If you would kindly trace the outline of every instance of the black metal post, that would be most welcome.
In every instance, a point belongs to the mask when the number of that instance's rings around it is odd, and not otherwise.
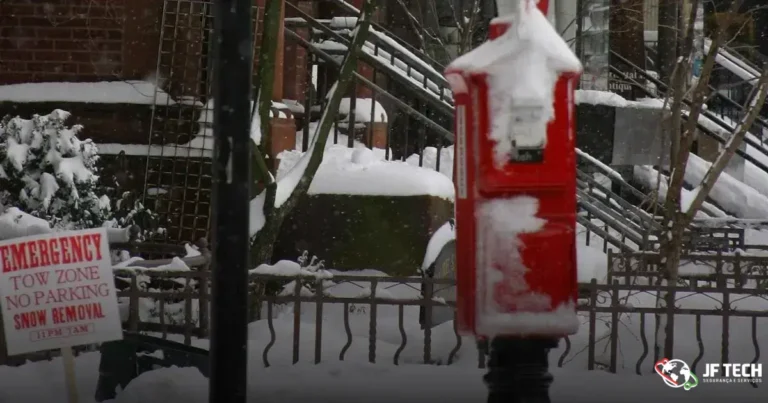
[[[213,85],[214,115],[213,190],[213,228],[212,321],[210,348],[210,381],[209,402],[214,403],[245,403],[247,374],[247,335],[249,231],[249,189],[251,169],[250,164],[250,102],[253,40],[251,30],[252,0],[216,0],[214,4],[214,63],[213,72],[215,79]]]
[[[495,337],[490,343],[488,370],[484,380],[488,388],[488,403],[550,403],[549,388],[553,380],[553,376],[549,373],[548,356],[550,350],[558,346],[558,339],[536,338]]]

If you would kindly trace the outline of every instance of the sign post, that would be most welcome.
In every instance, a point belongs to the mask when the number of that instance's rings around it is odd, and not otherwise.
[[[0,306],[8,356],[46,350],[61,349],[64,366],[65,377],[70,403],[78,402],[72,346],[98,343],[123,339],[114,279],[112,272],[106,229],[101,228],[89,230],[61,232],[13,239],[0,242]]]
[[[65,382],[67,388],[68,398],[68,403],[76,403],[79,401],[77,388],[74,356],[71,347],[63,347],[61,351],[64,368]]]

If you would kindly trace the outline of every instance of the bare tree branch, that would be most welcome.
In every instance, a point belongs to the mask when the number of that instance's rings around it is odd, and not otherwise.
[[[756,86],[756,93],[752,99],[747,102],[745,108],[748,112],[737,126],[732,136],[728,141],[725,148],[710,167],[697,189],[695,197],[686,211],[686,225],[690,224],[696,213],[701,207],[708,196],[717,180],[741,144],[749,129],[758,117],[763,106],[768,92],[768,68],[765,68]]]

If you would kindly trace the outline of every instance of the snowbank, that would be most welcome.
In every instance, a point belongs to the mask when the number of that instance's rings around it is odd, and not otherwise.
[[[384,364],[364,364],[339,362],[316,365],[284,366],[266,369],[252,370],[248,378],[247,402],[272,403],[285,402],[340,403],[366,402],[371,403],[406,403],[429,402],[460,403],[486,401],[487,390],[482,380],[485,370],[443,366],[395,366]],[[643,376],[613,376],[601,371],[577,371],[566,369],[553,369],[554,379],[550,394],[552,402],[585,403],[646,403],[650,400],[681,403],[719,401],[760,401],[762,389],[749,389],[745,385],[707,384],[686,392],[668,387],[654,374]],[[208,381],[195,368],[166,368],[146,373],[132,382],[114,403],[142,403],[150,401],[169,403],[208,403]]]
[[[438,257],[445,246],[447,244],[451,241],[455,240],[456,236],[453,223],[451,222],[446,222],[432,235],[428,243],[424,259],[421,268],[422,273],[425,273]]]
[[[356,124],[374,122],[388,122],[388,117],[386,111],[380,103],[370,98],[357,98],[355,101],[354,115]],[[338,114],[349,116],[351,109],[351,98],[342,98],[339,107]],[[345,122],[350,121],[348,117],[344,119]]]
[[[308,194],[335,194],[358,195],[401,196],[430,195],[450,200],[454,200],[454,189],[452,181],[441,174],[430,169],[415,167],[405,162],[384,160],[384,150],[378,149],[373,150],[362,147],[350,148],[339,145],[331,145],[325,151],[324,158],[309,189]],[[303,153],[296,151],[284,151],[278,156],[280,163],[277,175],[278,182],[284,179],[302,159]]]
[[[581,283],[587,283],[594,279],[601,283],[605,283],[607,276],[607,269],[608,265],[607,256],[601,249],[602,242],[596,242],[599,238],[594,234],[591,235],[592,239],[589,245],[586,244],[586,229],[581,224],[577,224],[577,281]]]
[[[43,219],[35,217],[20,210],[16,207],[10,207],[0,214],[0,240],[6,240],[21,237],[44,234],[52,231],[49,223]],[[1,205],[0,210],[2,210]]]
[[[626,107],[635,108],[652,108],[659,109],[663,107],[664,103],[664,99],[652,98],[641,98],[635,101],[629,101],[614,92],[593,90],[575,90],[575,104],[582,104],[603,105],[607,106],[626,108]]]
[[[606,91],[588,90],[575,90],[575,104],[582,104],[601,105],[617,107],[625,107],[629,105],[629,101],[615,93]]]
[[[155,84],[147,81],[129,80],[125,81],[83,82],[57,82],[29,83],[5,85],[0,86],[0,101],[24,103],[29,102],[70,102],[116,104],[163,105],[173,105],[177,103],[166,92],[157,88]]]
[[[439,172],[441,173],[453,181],[454,150],[454,146],[452,144],[451,146],[440,148],[439,165]],[[438,167],[437,163],[438,159],[437,147],[426,147],[423,151],[421,161],[421,166],[427,168],[438,171]],[[420,158],[418,154],[413,154],[406,159],[407,163],[415,166],[419,166]]]
[[[750,162],[746,162],[744,169],[744,183],[757,191],[763,195],[768,197],[768,173],[767,173]]]

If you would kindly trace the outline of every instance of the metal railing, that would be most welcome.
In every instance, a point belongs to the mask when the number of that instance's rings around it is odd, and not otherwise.
[[[703,109],[701,116],[709,119],[717,128],[711,128],[701,122],[701,120],[697,122],[697,130],[721,144],[725,144],[728,140],[715,131],[726,131],[730,133],[732,128],[721,119]],[[655,98],[657,95],[644,84],[639,82],[618,69],[614,66],[611,66],[611,72],[627,83],[640,90],[650,97]],[[666,85],[632,63],[618,55],[614,55],[618,58],[625,64],[630,67],[643,79],[655,85],[658,90],[663,92],[666,88]],[[737,149],[735,153],[745,160],[750,162],[763,171],[768,173],[768,166],[758,159],[750,155],[741,149]],[[750,146],[755,150],[768,157],[768,149],[766,149],[757,141],[749,136],[746,136],[744,140],[745,144]],[[689,101],[684,99],[683,102],[686,107],[690,106]],[[687,114],[683,114],[686,121],[688,118]]]
[[[381,32],[422,61],[426,62],[435,69],[439,71],[443,70],[445,66],[438,62],[421,50],[418,49],[390,32],[382,26],[374,21],[371,23],[371,27],[377,31]],[[323,0],[329,3],[335,4],[350,14],[356,16],[360,15],[360,10],[351,5],[350,3],[344,0]]]
[[[745,298],[765,302],[768,295],[768,257],[740,253],[686,254],[682,257],[683,266],[694,264],[712,270],[681,270],[679,284],[666,286],[658,285],[661,274],[661,255],[652,252],[620,253],[609,252],[606,284],[596,280],[579,284],[581,298],[576,308],[583,325],[579,334],[564,339],[559,349],[553,352],[559,366],[580,361],[586,369],[602,369],[613,373],[628,369],[638,374],[649,374],[661,353],[652,339],[653,329],[658,319],[695,334],[694,340],[677,340],[673,347],[687,347],[680,358],[693,363],[692,370],[704,359],[725,362],[738,351],[740,361],[749,352],[751,363],[760,360],[760,350],[757,329],[768,317],[768,310],[743,306]],[[362,360],[370,362],[452,364],[459,360],[469,359],[484,367],[486,350],[473,339],[460,335],[455,329],[455,304],[440,297],[452,292],[455,282],[449,278],[393,277],[342,275],[320,275],[288,276],[251,274],[251,284],[279,284],[278,291],[265,296],[258,290],[251,296],[259,302],[265,318],[257,322],[261,365],[270,366],[288,359],[293,363],[310,361],[316,363],[332,360]],[[182,337],[185,344],[189,344],[205,330],[195,319],[195,304],[186,301],[206,299],[207,270],[181,273],[152,270],[142,274],[154,279],[176,277],[186,284],[198,282],[198,287],[185,286],[183,309],[178,314],[181,323],[148,324],[144,331],[166,338]],[[707,344],[702,324],[713,321],[721,327],[722,342]],[[133,293],[132,307],[143,300],[178,298],[178,292],[165,291],[155,295]],[[697,297],[711,302],[700,306],[682,305]],[[658,303],[661,295],[674,303],[663,305]],[[416,318],[415,309],[422,310],[422,324]],[[731,337],[738,337],[743,341],[731,345]],[[433,322],[434,315],[443,315],[443,321]],[[634,355],[625,351],[633,343]],[[133,321],[128,326],[141,330]],[[691,341],[696,343],[695,351],[690,348]],[[346,292],[335,292],[345,286]]]
[[[393,145],[394,158],[411,159],[422,167],[425,163],[425,148],[431,145],[436,145],[436,155],[433,168],[441,172],[442,146],[452,143],[452,137],[434,128],[430,121],[437,119],[449,127],[452,121],[453,104],[447,82],[443,76],[424,66],[422,60],[413,60],[416,53],[408,54],[412,49],[404,51],[391,43],[390,38],[382,38],[382,35],[369,35],[367,51],[361,52],[361,60],[374,69],[373,78],[367,79],[357,76],[359,84],[372,91],[372,100],[391,98],[390,92],[376,85],[377,72],[385,73],[390,80],[410,90],[407,98],[415,97],[417,102],[426,102],[427,109],[412,110],[401,107],[399,103],[395,105],[392,115],[406,119],[405,123],[396,129],[405,136],[390,142],[391,133],[387,134],[385,157],[390,158],[389,146]],[[287,37],[298,42],[312,53],[326,66],[338,65],[338,61],[333,60],[334,56],[344,55],[350,40],[339,33],[344,31],[331,27],[332,21],[317,20],[290,5],[293,14],[299,17],[288,20],[286,32]],[[302,123],[304,135],[302,149],[306,149],[310,135],[310,119],[306,117]],[[301,38],[290,29],[294,27],[310,27],[310,38]],[[354,112],[350,112],[349,127],[359,124],[365,127],[372,128],[371,122],[357,121]],[[606,206],[599,202],[592,206],[585,206],[583,201],[582,207],[588,209],[599,209],[595,214],[602,214]],[[334,130],[333,143],[345,143],[337,126]],[[624,216],[626,212],[620,209],[614,209],[607,205],[609,211],[605,214]],[[311,110],[313,101],[308,98],[304,107],[305,111]],[[329,87],[330,83],[323,83],[322,75],[317,89]],[[320,39],[332,40],[334,46],[324,46]],[[428,131],[434,132],[442,137],[429,139]],[[353,136],[347,136],[347,146],[353,146]],[[419,127],[414,130],[411,123],[415,117]],[[624,243],[625,239],[620,241],[611,239],[612,244]],[[355,99],[350,99],[350,107],[354,108]],[[610,227],[605,234],[610,239]],[[591,223],[584,222],[584,226],[591,227]],[[414,131],[416,141],[411,140]],[[637,250],[635,246],[625,250]],[[616,224],[609,221],[608,226]],[[386,127],[390,133],[392,128]],[[622,186],[629,186],[624,182]],[[317,91],[322,95],[323,91]]]
[[[709,113],[737,123],[746,116],[744,105],[752,92],[755,82],[759,77],[749,80],[745,79],[731,70],[726,64],[718,62],[713,70],[708,87],[712,95],[708,100],[707,104]],[[756,119],[749,131],[761,139],[764,131],[768,132],[768,123],[765,111]],[[732,57],[743,63],[741,59],[736,57],[729,48],[723,47],[717,55],[738,68],[738,62],[731,61]],[[646,49],[654,56],[656,42],[646,42]],[[760,71],[756,66],[749,64],[755,71]]]

